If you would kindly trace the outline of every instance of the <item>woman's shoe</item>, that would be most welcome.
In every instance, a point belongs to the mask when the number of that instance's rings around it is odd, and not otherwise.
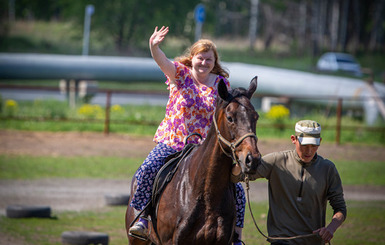
[[[148,221],[142,218],[140,218],[139,221],[134,224],[129,230],[129,235],[143,239],[147,239],[148,235]]]

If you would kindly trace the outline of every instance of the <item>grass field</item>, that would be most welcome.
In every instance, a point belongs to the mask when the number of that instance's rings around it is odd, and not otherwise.
[[[42,245],[48,245],[61,244],[61,235],[62,231],[80,230],[93,231],[107,233],[109,236],[111,245],[123,244],[127,244],[127,240],[124,225],[124,219],[125,207],[106,207],[100,210],[80,212],[69,212],[53,213],[54,218],[50,219],[39,219],[35,218],[23,219],[11,219],[0,217],[0,230],[6,234],[20,238],[27,244]],[[336,233],[332,243],[334,245],[374,245],[385,244],[384,240],[385,220],[385,202],[366,202],[348,201],[348,218]],[[263,237],[259,234],[254,225],[248,211],[247,210],[245,220],[245,227],[243,233],[243,240],[248,245],[259,245],[268,244]],[[267,202],[260,203],[252,203],[252,208],[254,216],[256,217],[258,226],[266,233],[266,218],[268,207]],[[328,210],[328,218],[332,215],[331,210]]]
[[[116,179],[127,179],[127,175],[132,177],[139,165],[145,159],[135,158],[111,157],[58,157],[36,156],[4,155],[0,155],[0,179],[24,179],[59,178],[93,178]],[[384,162],[341,161],[334,161],[344,185],[364,185],[385,186],[385,178],[383,178],[385,170]]]
[[[34,218],[24,219],[11,219],[4,217],[0,217],[0,233],[15,237],[24,240],[26,244],[61,244],[61,232],[69,230],[83,230],[107,233],[110,238],[110,244],[127,244],[124,226],[124,219],[125,207],[106,207],[100,209],[80,212],[60,212],[53,210],[52,219],[38,219]],[[113,157],[42,157],[20,156],[0,155],[0,179],[18,179],[22,180],[29,179],[60,178],[84,178],[127,179],[127,175],[132,176],[142,159],[132,159]],[[350,245],[359,244],[384,244],[385,216],[385,201],[348,201],[348,218],[336,234],[332,244]],[[335,162],[345,185],[370,185],[385,186],[383,175],[385,168],[383,162],[371,162],[365,163],[365,171],[360,168],[363,162]],[[257,231],[247,209],[245,219],[244,240],[247,245],[267,244],[264,239]],[[259,226],[266,234],[266,219],[268,204],[264,202],[252,203],[252,210]],[[328,220],[332,214],[328,208]]]

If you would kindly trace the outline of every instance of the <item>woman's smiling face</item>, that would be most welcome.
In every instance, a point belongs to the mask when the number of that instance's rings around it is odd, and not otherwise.
[[[210,73],[213,69],[215,64],[215,59],[214,52],[211,50],[207,52],[202,52],[197,54],[192,57],[192,69],[196,71],[198,75],[206,75]]]

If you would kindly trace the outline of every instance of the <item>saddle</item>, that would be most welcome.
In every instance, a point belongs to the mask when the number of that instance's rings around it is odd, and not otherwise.
[[[164,190],[167,185],[172,179],[179,166],[179,164],[198,144],[187,144],[182,150],[170,155],[166,159],[166,163],[158,172],[155,178],[153,188],[151,201],[149,203],[149,207],[152,221],[155,232],[157,232],[157,226],[156,228],[157,218],[157,214],[159,202],[161,196]]]

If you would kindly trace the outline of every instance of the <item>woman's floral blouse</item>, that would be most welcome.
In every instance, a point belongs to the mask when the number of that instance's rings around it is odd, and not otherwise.
[[[164,143],[179,151],[179,150],[183,149],[185,138],[192,133],[198,133],[205,139],[211,124],[214,110],[216,105],[215,103],[217,95],[217,85],[222,78],[225,82],[226,86],[230,89],[229,81],[225,78],[219,75],[217,76],[213,87],[202,86],[199,88],[193,81],[192,74],[190,68],[178,62],[174,62],[177,71],[176,73],[175,84],[171,84],[169,77],[165,83],[168,85],[168,90],[170,90],[168,104],[167,102],[165,117],[159,126],[154,137],[154,141],[157,143]],[[198,137],[192,137],[190,142],[198,143]]]

